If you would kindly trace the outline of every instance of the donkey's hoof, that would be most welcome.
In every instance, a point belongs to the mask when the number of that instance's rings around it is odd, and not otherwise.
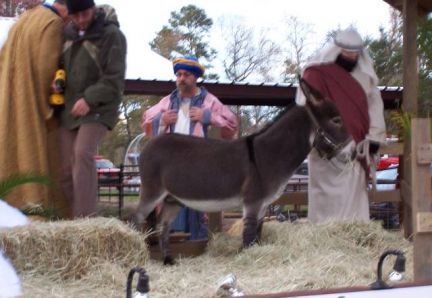
[[[166,256],[164,259],[164,265],[168,265],[171,266],[176,264],[176,263],[173,257],[171,256]]]
[[[254,240],[246,242],[243,242],[243,249],[246,249],[251,247],[255,245],[259,245],[260,243],[260,241],[256,239],[254,239]]]

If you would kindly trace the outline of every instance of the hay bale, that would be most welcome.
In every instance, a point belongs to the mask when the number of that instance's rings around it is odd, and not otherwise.
[[[145,242],[146,235],[138,232],[117,219],[97,218],[87,218],[72,221],[34,222],[25,226],[0,231],[0,244],[6,254],[12,261],[17,270],[21,272],[29,271],[35,274],[51,276],[57,276],[64,279],[71,278],[80,278],[90,271],[107,262],[111,262],[123,267],[130,267],[145,263],[149,257],[149,252]]]

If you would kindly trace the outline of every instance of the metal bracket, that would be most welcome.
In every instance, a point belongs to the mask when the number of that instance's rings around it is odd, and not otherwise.
[[[424,145],[420,145],[417,150],[417,163],[422,165],[426,164],[430,164],[432,161],[432,144],[422,144]]]

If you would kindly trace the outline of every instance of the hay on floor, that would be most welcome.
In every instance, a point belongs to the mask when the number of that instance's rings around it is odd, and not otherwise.
[[[149,252],[145,242],[145,235],[134,230],[117,219],[99,218],[87,219],[89,218],[71,221],[41,222],[34,222],[25,226],[0,231],[0,244],[19,272],[30,272],[41,275],[56,276],[63,279],[72,278],[80,278],[95,268],[108,262],[114,263],[120,266],[127,266],[145,264],[149,257]]]
[[[307,223],[296,224],[285,222],[265,222],[263,229],[262,244],[241,251],[241,234],[232,237],[225,234],[217,234],[209,244],[207,253],[199,258],[181,260],[177,268],[168,269],[150,266],[149,271],[152,285],[155,290],[151,297],[168,297],[167,293],[171,293],[173,297],[217,297],[216,290],[217,280],[231,272],[236,275],[238,288],[246,294],[265,294],[298,290],[358,286],[367,286],[376,280],[376,267],[380,255],[387,249],[401,249],[407,257],[407,280],[413,280],[412,245],[398,232],[390,232],[383,229],[379,223],[364,223],[358,222],[330,223],[326,225],[315,225]],[[384,265],[384,279],[391,270],[395,259],[389,256]],[[171,286],[174,281],[177,287]]]
[[[271,222],[266,222],[264,226],[262,244],[241,251],[241,236],[231,236],[223,233],[214,235],[205,254],[195,258],[179,258],[177,265],[169,267],[163,266],[159,260],[147,260],[145,256],[138,257],[139,251],[138,244],[130,246],[120,244],[110,252],[123,257],[122,267],[114,263],[116,258],[104,257],[105,261],[96,266],[88,266],[89,271],[78,279],[66,279],[56,280],[33,271],[43,272],[37,268],[33,260],[30,272],[22,261],[19,266],[24,285],[24,297],[44,298],[49,297],[125,297],[126,278],[130,268],[140,263],[148,273],[150,280],[150,296],[154,298],[165,297],[220,297],[217,290],[217,282],[228,273],[234,273],[237,278],[237,287],[246,294],[262,294],[309,289],[361,286],[367,286],[376,280],[376,268],[379,257],[386,249],[400,249],[405,253],[407,260],[407,280],[413,280],[413,267],[412,244],[403,238],[402,233],[385,231],[377,222],[368,224],[355,222],[335,223],[319,226],[306,223],[299,224]],[[134,239],[139,237],[125,225],[113,238],[120,238],[115,242],[121,242],[126,236],[120,234],[132,235]],[[80,255],[88,263],[97,255],[91,251],[97,248],[96,243]],[[390,257],[384,264],[383,276],[387,276],[395,260]],[[77,259],[74,255],[70,256],[71,250],[62,254],[64,259]],[[50,254],[57,255],[55,248],[48,245],[45,250],[54,250]],[[44,263],[45,270],[53,270],[54,266]],[[37,249],[29,242],[26,249]],[[105,239],[103,228],[98,237]],[[22,237],[16,236],[17,246]],[[25,255],[26,251],[22,248],[20,254]],[[85,224],[83,220],[75,225]],[[14,257],[13,262],[21,262]]]

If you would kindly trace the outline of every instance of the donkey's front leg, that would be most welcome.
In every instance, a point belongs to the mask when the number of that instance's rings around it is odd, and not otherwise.
[[[261,241],[262,231],[264,219],[262,216],[259,220],[258,218],[257,231],[257,242],[260,243]]]
[[[169,239],[169,236],[171,225],[181,207],[181,206],[175,203],[170,203],[166,201],[163,206],[160,217],[160,226],[159,245],[164,265],[174,265],[175,263],[174,259],[171,254]]]
[[[263,224],[264,223],[264,219],[268,205],[265,205],[261,207],[258,217],[257,232],[257,241],[260,242],[261,240]]]

